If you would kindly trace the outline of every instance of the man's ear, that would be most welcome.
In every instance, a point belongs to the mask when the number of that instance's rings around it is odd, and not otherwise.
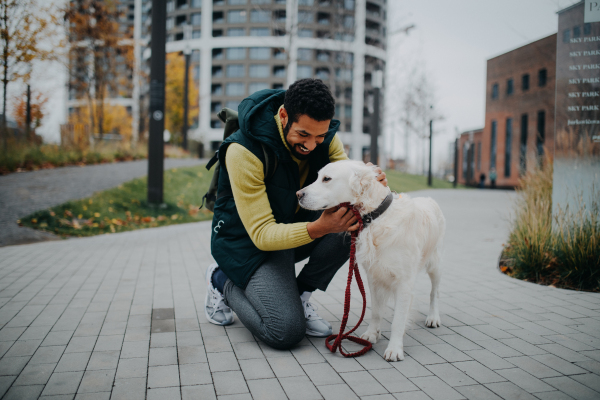
[[[288,120],[289,117],[285,107],[281,107],[279,111],[279,115],[281,123],[282,123],[282,127],[286,127]]]

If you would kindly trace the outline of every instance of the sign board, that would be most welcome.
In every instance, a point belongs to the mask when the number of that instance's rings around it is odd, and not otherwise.
[[[600,22],[600,0],[585,0],[584,19],[584,23]]]

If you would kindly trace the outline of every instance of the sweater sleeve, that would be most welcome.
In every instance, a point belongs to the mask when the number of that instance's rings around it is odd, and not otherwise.
[[[349,159],[344,150],[343,144],[337,133],[331,142],[329,146],[329,156],[330,162],[335,162],[343,160],[347,160]]]
[[[236,205],[241,220],[253,243],[262,251],[273,251],[291,249],[312,242],[307,230],[307,222],[285,224],[277,223],[273,215],[267,194],[264,179],[263,164],[252,152],[237,143],[233,143],[228,147],[225,160]]]

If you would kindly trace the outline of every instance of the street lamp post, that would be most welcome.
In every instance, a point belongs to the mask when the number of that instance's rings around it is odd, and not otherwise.
[[[151,48],[150,98],[150,111],[148,157],[148,187],[147,198],[149,204],[159,204],[163,203],[164,145],[163,135],[164,129],[165,71],[166,45],[166,0],[152,0]]]
[[[374,94],[373,105],[373,111],[371,125],[370,159],[371,163],[378,165],[378,139],[380,127],[379,125],[380,121],[380,90],[383,84],[383,70],[376,70],[372,72],[372,85]]]
[[[189,97],[188,93],[189,87],[189,72],[191,51],[191,47],[189,41],[191,38],[192,29],[192,25],[186,24],[184,27],[184,35],[185,45],[184,52],[185,62],[184,85],[184,97],[183,101],[184,105],[183,121],[182,132],[182,146],[184,150],[188,150],[188,132],[189,122],[188,118],[189,108]]]
[[[433,117],[431,117],[429,125],[429,129],[430,133],[429,138],[429,160],[428,181],[428,186],[432,187],[432,138],[433,132],[432,127],[433,121]],[[430,109],[434,108],[430,105]]]

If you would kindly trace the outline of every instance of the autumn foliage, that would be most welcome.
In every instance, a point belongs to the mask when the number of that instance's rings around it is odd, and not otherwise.
[[[184,96],[184,85],[185,63],[184,56],[178,53],[169,53],[167,56],[165,97],[166,97],[165,110],[165,128],[169,130],[178,144],[181,139],[181,133],[183,125],[183,120],[184,106],[183,102]],[[194,83],[193,79],[190,79],[188,87],[188,101],[189,103],[188,124],[195,119],[199,113],[199,108],[198,104],[199,100],[198,88]]]

